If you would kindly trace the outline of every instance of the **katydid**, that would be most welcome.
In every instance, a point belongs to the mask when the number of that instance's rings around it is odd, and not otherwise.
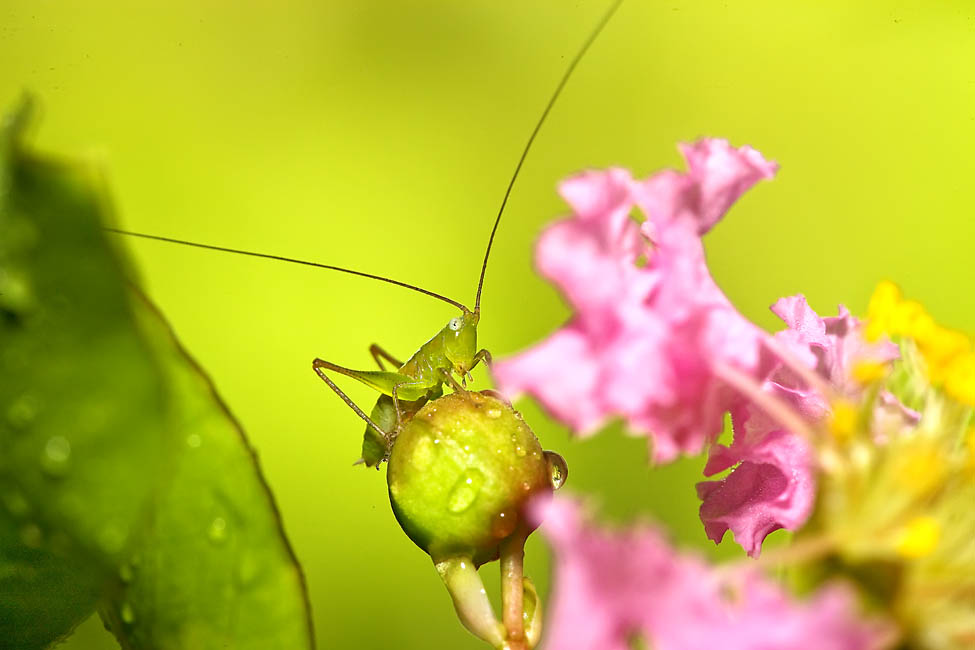
[[[508,184],[491,230],[481,268],[473,310],[458,302],[427,289],[389,278],[342,267],[264,253],[255,252],[112,228],[107,229],[120,234],[223,252],[263,258],[337,271],[386,282],[422,293],[446,302],[460,309],[461,314],[453,318],[405,362],[401,362],[378,345],[372,345],[369,350],[380,370],[355,370],[318,358],[313,361],[313,370],[367,424],[360,463],[377,467],[388,458],[397,434],[407,420],[426,403],[443,395],[443,386],[447,384],[456,391],[464,391],[471,371],[482,361],[490,365],[492,355],[485,349],[478,349],[476,331],[480,316],[480,302],[487,265],[497,230],[515,182],[536,136],[577,65],[622,1],[617,0],[571,61],[530,135]],[[350,377],[382,393],[368,415],[327,376],[327,371]],[[394,368],[388,371],[383,364],[383,359]]]

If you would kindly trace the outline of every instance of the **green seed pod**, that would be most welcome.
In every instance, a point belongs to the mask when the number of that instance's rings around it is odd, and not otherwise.
[[[543,451],[537,439],[518,413],[506,402],[485,391],[452,393],[428,403],[405,425],[395,441],[389,460],[387,478],[392,509],[405,533],[436,562],[446,557],[467,556],[478,566],[498,558],[500,542],[514,533],[527,534],[531,528],[524,520],[523,507],[530,498],[548,494],[564,480],[565,464],[557,454]]]

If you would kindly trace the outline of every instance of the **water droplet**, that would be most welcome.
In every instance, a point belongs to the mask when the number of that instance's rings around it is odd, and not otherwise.
[[[39,410],[39,406],[35,397],[29,394],[24,394],[10,405],[7,410],[6,417],[8,424],[13,428],[17,430],[22,430],[30,426],[35,419]]]
[[[120,609],[120,616],[123,622],[129,625],[133,624],[136,619],[135,614],[133,608],[130,603],[124,602]]]
[[[492,534],[495,539],[502,539],[508,537],[514,530],[517,523],[516,518],[512,511],[501,511],[492,523]]]
[[[454,486],[449,496],[447,505],[450,512],[457,513],[462,512],[471,506],[477,498],[480,492],[484,479],[483,475],[479,470],[471,468],[464,471]]]
[[[42,470],[51,477],[59,477],[64,475],[68,471],[71,457],[71,447],[69,442],[64,436],[52,436],[45,444],[40,460]]]
[[[417,440],[413,449],[411,461],[413,466],[419,471],[423,471],[430,467],[438,454],[438,450],[437,445],[439,441],[431,439],[428,435],[422,435]]]
[[[492,408],[487,410],[486,413],[487,417],[493,419],[497,419],[501,417],[502,411],[499,409]]]
[[[236,570],[235,575],[238,585],[242,587],[246,587],[254,582],[260,573],[260,564],[256,556],[250,553],[245,553],[241,560],[238,564]]]
[[[200,447],[202,443],[202,439],[200,435],[196,433],[191,433],[186,438],[186,445],[190,448],[195,449]]]
[[[211,542],[218,544],[223,543],[227,537],[227,521],[222,517],[215,517],[208,528],[208,536]]]
[[[521,485],[523,491],[528,492],[531,490],[531,486],[529,482],[525,481],[523,481]]]
[[[110,522],[108,525],[104,526],[98,535],[98,544],[105,553],[110,554],[114,554],[121,550],[126,540],[127,535],[127,531],[125,527]]]
[[[29,548],[39,548],[43,540],[43,533],[39,526],[33,523],[28,523],[20,528],[20,538],[22,543]]]
[[[15,517],[22,517],[29,514],[31,508],[29,503],[23,495],[18,490],[12,490],[4,492],[2,496],[4,505],[8,512]]]
[[[526,450],[522,447],[518,445],[516,445],[514,449],[515,453],[518,457],[525,457],[527,454]]]
[[[134,573],[132,565],[128,563],[123,563],[119,568],[119,578],[123,583],[127,583],[131,582],[134,576]]]
[[[565,483],[568,473],[568,468],[564,459],[557,453],[550,451],[545,451],[544,454],[548,466],[551,486],[553,490],[557,490]]]

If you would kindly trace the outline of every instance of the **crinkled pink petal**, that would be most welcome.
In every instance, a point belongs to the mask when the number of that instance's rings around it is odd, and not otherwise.
[[[738,461],[737,467],[724,479],[697,483],[697,492],[702,501],[700,515],[709,538],[718,544],[727,530],[731,529],[735,540],[751,557],[757,557],[766,536],[781,528],[796,530],[806,521],[814,505],[815,487],[811,449],[803,439],[784,430],[776,429],[764,436],[760,442],[743,451],[735,448],[737,441],[729,448],[716,445],[717,452],[712,452],[705,474],[711,475],[730,462]]]
[[[727,530],[731,530],[736,541],[752,556],[758,556],[765,536],[780,528],[798,530],[812,511],[815,497],[815,476],[812,451],[808,443],[767,417],[753,402],[742,400],[731,409],[735,442],[729,447],[714,445],[704,472],[707,477],[734,467],[728,476],[720,480],[698,483],[697,490],[702,502],[700,513],[708,537],[718,543]],[[781,298],[770,309],[788,325],[788,329],[775,333],[775,339],[798,361],[806,364],[837,391],[847,393],[860,390],[848,377],[854,363],[861,361],[886,362],[897,357],[896,345],[866,343],[862,336],[860,324],[841,305],[838,317],[822,318],[810,308],[803,295]],[[784,365],[769,374],[761,389],[793,409],[807,420],[815,422],[827,416],[830,408],[827,396],[820,394]],[[900,418],[908,424],[912,415],[891,396],[882,395],[878,402],[876,417]]]
[[[648,235],[668,227],[675,221],[682,220],[692,223],[697,234],[702,235],[712,228],[739,197],[759,180],[772,178],[779,167],[776,163],[765,160],[759,152],[748,146],[734,148],[724,139],[702,139],[693,144],[680,144],[679,148],[689,167],[689,172],[683,175],[669,170],[656,175],[644,183],[636,192],[637,202],[651,218]]]
[[[605,530],[587,522],[578,503],[557,497],[546,509],[536,506],[534,516],[546,518],[541,529],[555,552],[554,596],[548,616],[546,650],[628,649],[631,638],[642,637],[656,650],[694,650],[720,647],[724,650],[771,650],[815,648],[825,650],[866,650],[879,648],[892,638],[890,625],[858,618],[855,601],[846,589],[838,586],[824,589],[811,600],[800,603],[754,571],[715,571],[697,557],[675,553],[660,533],[647,525],[621,530]]]
[[[710,277],[699,235],[711,227],[738,196],[760,179],[770,177],[776,167],[747,146],[736,150],[725,141],[707,140],[682,148],[690,169],[687,174],[665,171],[644,182],[634,181],[624,169],[583,173],[567,181],[559,188],[575,214],[549,227],[539,240],[536,259],[539,271],[561,289],[575,313],[569,326],[576,354],[560,359],[557,354],[537,353],[538,347],[494,365],[498,389],[510,395],[526,391],[538,397],[550,412],[577,431],[587,431],[608,416],[622,416],[634,431],[651,434],[656,461],[669,461],[680,453],[696,453],[721,431],[722,415],[733,404],[736,395],[714,375],[715,364],[732,365],[747,373],[757,372],[762,332],[738,313]],[[628,215],[637,203],[649,216],[641,229]],[[571,361],[584,356],[587,368],[578,378]],[[543,351],[558,349],[564,342],[542,343]],[[560,390],[542,385],[558,375]]]

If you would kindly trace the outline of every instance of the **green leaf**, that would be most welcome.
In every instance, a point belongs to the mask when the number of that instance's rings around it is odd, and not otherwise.
[[[68,633],[92,612],[99,597],[103,576],[90,564],[59,553],[56,543],[52,545],[44,543],[44,531],[34,522],[18,522],[6,510],[0,510],[0,611],[0,640],[3,648],[42,648]],[[8,492],[6,496],[7,500],[19,498]]]
[[[29,104],[25,104],[0,134],[0,474],[4,530],[0,551],[0,593],[10,594],[11,606],[0,609],[0,639],[16,633],[26,647],[39,647],[62,636],[94,608],[98,585],[115,572],[115,566],[130,545],[165,463],[164,442],[165,391],[156,363],[137,329],[124,282],[125,265],[105,240],[100,220],[106,209],[98,177],[89,166],[64,164],[36,156],[25,149],[21,138],[28,121]],[[32,593],[32,598],[15,598],[17,593]]]
[[[107,210],[101,181],[91,167],[41,158],[23,146],[26,107],[0,131],[0,646],[39,649],[61,638],[97,607],[125,648],[312,648],[311,615],[299,566],[285,536],[273,500],[243,433],[204,374],[179,345],[163,319],[131,285],[133,272],[102,227]]]
[[[102,611],[103,618],[126,648],[179,649],[229,647],[241,649],[308,648],[313,646],[310,612],[301,571],[282,530],[279,516],[243,432],[198,365],[181,348],[161,318],[144,303],[145,329],[156,346],[174,397],[173,430],[182,432],[180,458],[170,486],[162,495],[150,523],[142,549],[123,570],[126,581],[109,609]]]

